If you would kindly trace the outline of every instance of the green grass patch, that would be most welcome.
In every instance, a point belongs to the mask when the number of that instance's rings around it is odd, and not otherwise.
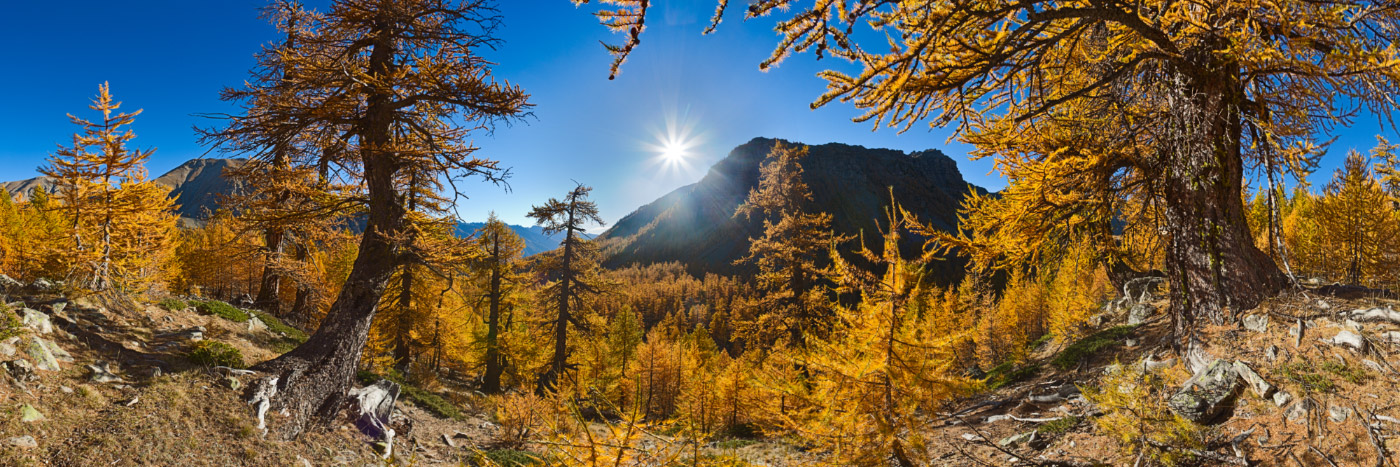
[[[206,366],[225,366],[233,368],[240,368],[244,367],[243,358],[239,350],[225,343],[211,340],[196,341],[186,356],[194,363]]]
[[[480,451],[478,462],[484,461],[490,462],[484,465],[493,465],[501,467],[526,467],[539,465],[543,465],[543,460],[538,456],[532,453],[524,451],[505,449]]]
[[[1360,384],[1368,378],[1368,373],[1364,370],[1358,367],[1352,367],[1348,364],[1329,360],[1321,364],[1322,370],[1337,376],[1347,381],[1352,384]]]
[[[1029,349],[1033,350],[1038,349],[1047,344],[1054,338],[1054,335],[1050,333],[1046,333],[1039,338],[1035,341],[1030,344]]]
[[[457,406],[438,395],[405,382],[401,375],[393,374],[382,376],[372,372],[364,370],[357,372],[357,379],[363,384],[372,384],[380,379],[387,379],[400,385],[400,393],[401,397],[426,410],[440,417],[456,420],[460,420],[464,418]]]
[[[759,443],[758,441],[749,439],[730,439],[728,440],[720,441],[715,443],[715,447],[721,449],[738,449]]]
[[[24,329],[22,319],[14,311],[10,306],[2,301],[0,301],[0,340],[4,340],[24,333]]]
[[[1134,332],[1137,326],[1133,325],[1124,325],[1107,329],[1088,336],[1067,347],[1050,362],[1055,366],[1063,370],[1068,370],[1076,367],[1083,361],[1105,349],[1119,345]]]
[[[307,333],[285,323],[276,317],[263,311],[255,310],[250,310],[251,314],[267,325],[270,331],[283,337],[272,344],[272,350],[278,354],[282,354],[290,351],[300,345],[306,342],[309,337]]]
[[[1003,362],[987,372],[987,376],[983,380],[984,388],[989,391],[995,390],[1010,384],[1027,380],[1038,374],[1041,368],[1039,364],[1034,364],[1023,366],[1016,366],[1014,362]]]
[[[189,304],[183,300],[173,297],[169,297],[159,301],[158,306],[169,311],[181,311],[187,308]]]
[[[196,308],[200,313],[216,315],[228,320],[241,323],[248,321],[250,315],[227,303],[215,300],[194,303]]]
[[[1052,434],[1062,434],[1074,428],[1082,422],[1084,418],[1077,416],[1069,416],[1045,423],[1038,427],[1039,433]]]

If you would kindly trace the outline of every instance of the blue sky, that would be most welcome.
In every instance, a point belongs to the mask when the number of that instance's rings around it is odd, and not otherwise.
[[[733,147],[759,135],[813,143],[838,142],[911,151],[938,147],[955,159],[967,180],[994,190],[1005,185],[991,171],[991,161],[968,161],[966,145],[947,142],[949,131],[919,126],[903,134],[849,121],[860,112],[840,102],[814,111],[807,105],[825,89],[815,72],[845,63],[797,55],[765,74],[757,68],[778,41],[770,20],[742,23],[740,1],[716,34],[700,35],[714,6],[713,0],[660,1],[653,9],[643,41],[616,81],[606,79],[611,58],[598,43],[620,39],[596,24],[589,6],[579,10],[566,0],[509,0],[500,2],[504,44],[484,54],[497,62],[496,75],[526,88],[536,106],[532,119],[475,138],[483,153],[512,168],[511,191],[483,183],[465,185],[459,213],[466,220],[481,220],[492,210],[508,222],[526,224],[530,206],[564,194],[574,180],[595,187],[594,197],[608,223],[674,189],[696,181]],[[81,0],[62,2],[8,2],[0,25],[12,42],[0,51],[7,72],[0,73],[0,180],[28,179],[58,143],[68,143],[75,128],[64,115],[92,116],[86,105],[105,80],[128,109],[145,109],[133,127],[137,146],[159,148],[147,167],[156,176],[189,159],[206,155],[190,127],[213,123],[194,114],[231,110],[217,98],[221,87],[241,84],[261,45],[277,38],[272,28],[257,18],[261,0],[182,1],[160,0],[118,2]],[[1369,149],[1380,127],[1375,118],[1367,115],[1341,134],[1322,171],[1329,174],[1348,148]],[[657,155],[668,128],[689,143],[685,165],[663,165]]]

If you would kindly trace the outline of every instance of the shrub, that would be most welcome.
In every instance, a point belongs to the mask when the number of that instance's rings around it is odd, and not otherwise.
[[[990,370],[983,382],[984,388],[989,391],[997,389],[1006,385],[1026,380],[1036,375],[1040,369],[1039,365],[1029,365],[1020,367],[1016,367],[1013,362],[1005,362]]]
[[[1084,419],[1078,416],[1067,416],[1056,420],[1045,423],[1039,427],[1039,432],[1047,434],[1061,434],[1067,432],[1082,422]]]
[[[536,455],[529,452],[509,449],[496,449],[498,450],[479,451],[477,462],[488,466],[511,467],[528,467],[542,464],[542,459]]]
[[[1078,366],[1080,362],[1089,358],[1106,348],[1117,345],[1124,339],[1131,335],[1137,327],[1133,325],[1123,325],[1104,330],[1089,336],[1067,347],[1052,360],[1052,364],[1063,370],[1068,370]]]
[[[1102,433],[1115,440],[1129,457],[1141,456],[1152,463],[1168,466],[1181,465],[1192,461],[1192,451],[1204,449],[1217,434],[1215,430],[1191,422],[1176,415],[1168,408],[1166,398],[1169,393],[1166,380],[1162,375],[1143,372],[1141,365],[1113,365],[1120,370],[1111,372],[1100,380],[1097,386],[1084,388],[1084,396],[1105,412],[1093,421]]]
[[[211,340],[197,341],[187,355],[190,360],[197,364],[208,366],[225,366],[235,368],[240,368],[244,367],[243,358],[239,350],[225,343]]]
[[[202,313],[216,315],[228,320],[241,323],[248,321],[249,315],[229,304],[221,301],[213,300],[199,302],[195,305],[198,311]]]
[[[157,304],[162,308],[171,311],[180,311],[185,309],[189,306],[188,303],[180,299],[172,297],[164,298]]]
[[[545,400],[532,394],[507,394],[496,399],[495,417],[497,424],[501,426],[496,443],[501,446],[512,447],[519,447],[524,445],[534,431],[542,426],[551,408]]]

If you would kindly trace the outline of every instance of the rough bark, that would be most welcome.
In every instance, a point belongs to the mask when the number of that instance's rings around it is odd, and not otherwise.
[[[266,245],[266,258],[267,263],[264,267],[262,272],[259,290],[254,302],[256,307],[264,311],[280,316],[281,310],[280,292],[281,276],[277,269],[276,263],[280,260],[283,250],[284,230],[276,228],[269,228],[264,233],[264,238]]]
[[[293,321],[303,328],[308,327],[311,323],[311,319],[315,310],[314,298],[312,289],[308,286],[298,284],[295,297],[290,314]],[[296,248],[296,260],[301,263],[305,263],[309,257],[309,253],[305,245],[298,244]]]
[[[1178,126],[1184,142],[1171,149],[1163,175],[1163,186],[1165,198],[1163,227],[1170,237],[1166,254],[1167,281],[1171,285],[1174,332],[1179,345],[1204,321],[1223,325],[1241,311],[1253,307],[1282,288],[1284,283],[1282,275],[1272,260],[1255,246],[1246,221],[1242,197],[1243,164],[1241,154],[1242,125],[1240,111],[1243,93],[1230,64],[1210,64],[1201,70],[1225,70],[1221,73],[1193,77],[1185,100],[1188,108]]]
[[[412,355],[411,340],[413,295],[412,288],[415,280],[413,266],[405,266],[400,275],[401,286],[397,303],[400,310],[396,320],[394,349],[392,356],[394,363],[394,368],[405,378],[409,377]]]
[[[371,93],[366,100],[365,111],[360,120],[361,157],[364,183],[368,192],[368,219],[356,259],[345,284],[319,328],[306,343],[279,357],[257,365],[252,369],[274,375],[249,386],[250,392],[275,383],[278,394],[272,404],[275,411],[285,409],[290,419],[280,430],[281,438],[292,439],[310,426],[327,424],[343,407],[373,319],[386,287],[401,261],[389,237],[402,231],[406,215],[405,203],[394,184],[395,174],[401,167],[390,150],[390,128],[393,120],[392,95],[384,93]],[[394,45],[387,35],[375,33],[368,36],[376,38],[369,59],[368,70],[371,76],[388,76],[392,71],[392,58],[395,53]]]

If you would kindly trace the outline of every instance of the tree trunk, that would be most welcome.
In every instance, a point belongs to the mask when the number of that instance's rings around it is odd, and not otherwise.
[[[1254,245],[1245,216],[1242,197],[1243,166],[1240,143],[1242,128],[1239,110],[1243,93],[1231,71],[1236,67],[1217,65],[1201,69],[1227,70],[1208,79],[1196,78],[1185,100],[1189,109],[1177,124],[1181,143],[1167,151],[1163,177],[1165,202],[1163,227],[1170,237],[1166,254],[1167,279],[1172,291],[1172,315],[1177,345],[1190,337],[1203,318],[1213,324],[1224,324],[1241,311],[1253,307],[1283,287],[1283,277],[1274,262]]]
[[[386,287],[401,260],[390,238],[402,232],[406,216],[403,195],[395,187],[395,176],[401,165],[391,150],[390,128],[393,121],[392,95],[377,91],[366,98],[365,110],[358,122],[364,183],[368,192],[368,219],[360,244],[359,251],[345,284],[316,333],[305,343],[288,353],[255,366],[254,370],[273,374],[248,387],[250,396],[275,384],[276,392],[272,402],[273,412],[287,411],[290,421],[279,432],[284,439],[293,439],[311,425],[327,425],[342,409],[368,335],[368,331]],[[372,31],[366,36],[374,38],[368,66],[370,77],[386,76],[392,73],[394,45],[381,31]]]
[[[411,337],[413,306],[412,302],[413,298],[412,288],[414,281],[414,268],[410,265],[406,265],[400,275],[401,283],[398,300],[399,313],[397,317],[395,331],[395,341],[393,353],[394,367],[406,380],[409,376],[412,355],[411,342]]]
[[[266,263],[263,269],[258,293],[255,302],[255,307],[277,316],[281,316],[280,286],[281,276],[277,268],[283,252],[284,231],[281,229],[271,228],[264,231],[264,238],[266,245]]]
[[[294,322],[304,329],[310,328],[315,305],[312,300],[313,296],[312,290],[309,286],[302,284],[298,284],[294,303],[290,314]],[[305,245],[296,245],[296,258],[299,263],[304,263],[308,260],[309,254],[308,250]]]
[[[567,327],[571,317],[569,307],[571,295],[571,284],[574,274],[571,263],[573,254],[572,249],[575,236],[574,226],[575,200],[570,197],[570,202],[564,246],[562,255],[562,273],[560,279],[560,289],[558,299],[558,313],[554,331],[555,337],[554,352],[550,368],[540,377],[536,393],[542,395],[552,392],[557,388],[557,382],[567,367]]]
[[[492,239],[492,269],[489,290],[489,309],[487,326],[485,362],[486,366],[482,388],[484,393],[492,394],[501,392],[500,379],[504,368],[504,360],[499,348],[499,323],[501,298],[501,281],[502,271],[499,232]]]

